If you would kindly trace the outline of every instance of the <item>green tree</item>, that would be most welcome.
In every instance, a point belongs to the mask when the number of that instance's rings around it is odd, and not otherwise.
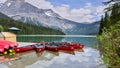
[[[120,0],[110,0],[106,2],[104,2],[105,5],[109,5],[110,6],[106,8],[106,11],[110,13],[110,18],[112,23],[111,24],[111,25],[117,23],[118,20],[119,22],[120,18]]]
[[[115,3],[112,8],[111,13],[111,20],[112,24],[117,23],[118,20],[119,22],[120,18],[120,3]]]
[[[102,32],[103,25],[104,17],[102,15],[100,22],[101,22],[100,25],[99,30],[99,34],[103,33]]]
[[[0,32],[4,31],[3,30],[3,28],[0,24]]]
[[[109,14],[106,12],[105,15],[105,17],[102,16],[100,23],[101,22],[100,24],[99,33],[100,34],[104,31],[101,31],[105,28],[109,28],[111,23]]]
[[[109,28],[111,23],[110,18],[110,17],[106,11],[105,16],[105,17],[103,21],[103,24],[105,28]]]
[[[104,17],[101,18],[100,31],[100,36],[99,34],[98,38],[100,42],[100,50],[104,56],[103,59],[108,65],[108,68],[120,68],[120,0],[110,0],[106,2],[104,2],[105,5],[109,5],[110,6],[105,9],[106,10],[107,10]]]

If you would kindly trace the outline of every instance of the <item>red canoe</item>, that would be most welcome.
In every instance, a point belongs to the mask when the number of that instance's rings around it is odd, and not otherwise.
[[[39,52],[44,51],[45,47],[43,44],[35,44],[32,46],[34,46],[36,51]]]
[[[58,51],[58,47],[57,46],[53,46],[49,45],[47,46],[45,46],[46,51],[47,50],[54,51]]]
[[[52,42],[53,43],[49,43],[47,47],[46,45],[45,48],[48,50],[54,51],[63,50],[73,51],[75,49],[79,49],[83,48],[83,44],[82,46],[76,43],[72,43],[64,42],[60,43]]]
[[[74,48],[75,49],[83,49],[84,47],[85,46],[75,42],[67,43],[69,42],[64,42],[64,45],[70,46]]]
[[[59,48],[57,49],[62,50],[66,50],[73,51],[74,49],[74,48],[70,46],[61,45],[57,47]]]
[[[10,46],[9,45],[4,43],[0,43],[0,46],[4,48],[2,49],[9,49]]]
[[[4,46],[0,46],[0,53],[2,53],[2,55],[5,51]]]
[[[58,49],[61,50],[66,50],[73,51],[75,49],[73,47],[67,46],[58,46]]]
[[[14,48],[14,51],[18,53],[19,52],[21,52],[33,50],[35,49],[35,46],[31,45],[27,46],[19,47]]]
[[[14,42],[12,42],[4,40],[0,40],[0,43],[7,44],[11,47],[13,48],[18,46],[18,43]]]
[[[18,44],[14,44],[11,42],[3,40],[0,40],[0,51],[3,55],[3,53],[6,54],[11,52],[13,50],[10,48],[13,48],[12,45],[16,45]]]
[[[47,45],[45,47],[46,50],[53,51],[58,51],[58,45],[54,42],[50,42],[52,43],[47,43]]]
[[[67,46],[71,46],[75,49],[83,49],[84,47],[84,45],[76,44],[78,45],[69,45]]]

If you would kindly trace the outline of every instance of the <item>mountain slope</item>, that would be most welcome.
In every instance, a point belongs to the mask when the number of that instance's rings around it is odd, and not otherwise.
[[[9,31],[8,28],[12,27],[16,27],[21,29],[22,30],[18,31],[18,34],[36,34],[49,35],[64,35],[64,33],[58,30],[53,29],[40,26],[33,25],[28,23],[24,23],[17,21],[11,19],[5,15],[1,13],[0,14],[0,25],[1,25],[4,27],[4,31]],[[1,17],[1,15],[2,15],[2,16]],[[2,17],[3,17],[3,18],[2,19]]]
[[[10,18],[2,13],[0,13],[0,19],[10,19]]]
[[[69,20],[63,18],[58,14],[53,11],[54,10],[48,9],[39,9],[36,7],[28,3],[23,0],[9,0],[5,2],[0,8],[0,12],[1,12],[7,15],[15,20],[18,20],[23,22],[27,22],[31,24],[42,26],[49,27],[54,29],[58,29],[62,31],[67,34],[94,34],[98,33],[98,28],[100,27],[95,25],[99,25],[99,23],[89,24],[83,24]]]

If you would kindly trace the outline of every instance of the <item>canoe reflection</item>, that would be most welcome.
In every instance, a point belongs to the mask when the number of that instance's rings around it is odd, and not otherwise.
[[[4,62],[2,63],[7,62],[11,63],[7,65],[9,68],[25,68],[25,66],[30,65],[38,61],[44,61],[42,60],[47,61],[49,61],[56,57],[57,56],[59,56],[59,52],[67,53],[68,54],[75,55],[74,51],[68,51],[62,50],[58,52],[54,52],[45,50],[45,51],[37,53],[37,52],[33,50],[34,51],[30,51],[18,53],[15,54],[15,57],[11,58],[7,58],[4,56],[0,56],[0,62]],[[11,61],[14,60],[16,61]]]
[[[75,55],[75,52],[73,51],[61,50],[58,52],[63,52],[69,54]]]
[[[75,49],[75,51],[80,52],[84,52],[84,50],[82,49]]]
[[[18,57],[29,54],[29,53],[36,52],[33,50],[29,51],[19,53],[16,53],[15,56]]]
[[[16,60],[19,58],[17,57],[12,57],[0,56],[0,62],[7,62],[11,61]]]
[[[45,51],[49,53],[50,53],[56,56],[59,56],[59,52],[55,52],[47,50]]]
[[[34,59],[37,58],[41,59],[41,56],[43,60],[47,59],[49,60],[55,57],[55,56],[59,56],[59,52],[62,52],[65,53],[75,55],[75,52],[73,51],[59,50],[61,51],[57,52],[50,51],[46,50],[42,52],[38,52],[38,53],[33,50],[25,52],[17,53],[13,56],[12,57],[10,56],[0,56],[0,62],[7,62],[13,60],[19,59],[20,58],[24,58],[24,56],[28,56],[28,57],[32,55],[34,55]],[[75,49],[75,51],[80,52],[84,52],[84,50],[82,49]],[[43,59],[43,58],[44,58],[45,59]]]

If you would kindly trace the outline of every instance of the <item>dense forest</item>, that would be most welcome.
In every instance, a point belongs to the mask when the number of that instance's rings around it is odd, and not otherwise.
[[[45,27],[41,26],[31,25],[33,24],[24,23],[17,21],[11,19],[5,15],[1,13],[0,14],[0,31],[9,31],[11,30],[8,30],[8,28],[13,27],[19,28],[21,30],[19,31],[11,31],[14,32],[18,34],[33,34],[46,35],[63,35],[65,34],[61,31],[50,28]]]
[[[103,2],[103,4],[109,6],[105,9],[106,13],[105,11],[105,16],[102,16],[101,20],[100,29],[99,33],[98,38],[100,42],[100,47],[99,45],[100,50],[104,57],[103,58],[104,62],[108,65],[108,68],[120,68],[120,1],[118,0],[110,0],[106,2]]]

